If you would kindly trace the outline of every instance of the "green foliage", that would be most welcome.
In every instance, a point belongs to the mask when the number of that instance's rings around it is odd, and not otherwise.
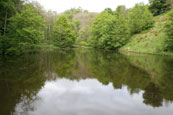
[[[15,16],[16,11],[20,9],[21,7],[18,5],[22,3],[22,1],[20,0],[0,0],[0,34],[2,35],[4,31],[5,21],[6,15],[7,13],[7,18],[8,19],[13,16],[14,14]],[[7,19],[7,23],[8,25],[9,21]]]
[[[58,16],[58,14],[54,11],[50,11],[50,10],[46,12],[45,12],[43,16],[44,16],[46,28],[45,27],[44,35],[45,39],[50,41],[51,39],[51,34],[54,24],[54,23],[56,20]]]
[[[32,4],[26,4],[21,12],[22,13],[16,13],[16,15],[11,18],[10,19],[10,23],[8,26],[8,34],[6,40],[9,44],[9,45],[6,50],[8,51],[6,52],[11,52],[11,49],[13,52],[13,49],[20,49],[18,50],[31,48],[35,45],[39,43],[40,43],[41,39],[43,39],[43,31],[44,27],[45,27],[43,18],[38,14],[36,10],[33,6]]]
[[[49,40],[50,42],[51,38],[51,32],[53,28],[54,23],[56,20],[58,16],[57,12],[55,11],[47,10],[49,11],[45,10],[44,11],[44,7],[40,5],[37,1],[33,1],[32,3],[34,7],[35,7],[37,11],[44,19],[44,23],[46,26],[46,28],[44,28],[44,41]]]
[[[84,45],[84,46],[88,45],[88,43],[84,41],[79,42],[80,45]]]
[[[80,29],[80,21],[78,20],[73,20],[72,23],[72,28],[76,33],[77,35]]]
[[[128,9],[124,6],[118,6],[115,12],[110,8],[106,8],[103,12],[98,15],[97,13],[90,13],[80,8],[72,8],[65,11],[57,20],[58,14],[53,11],[45,11],[41,5],[37,2],[32,2],[25,0],[1,0],[0,3],[0,54],[8,54],[19,53],[25,50],[39,48],[45,45],[47,46],[70,47],[76,42],[76,44],[89,44],[89,42],[95,47],[105,49],[117,49],[121,47],[126,44],[129,39],[129,35],[139,33],[153,26],[153,18],[152,14],[157,15],[166,12],[169,8],[168,4],[173,2],[170,0],[150,0],[150,7],[143,4],[136,4],[134,8]],[[165,44],[167,49],[171,49],[172,29],[172,23],[170,19],[165,26],[169,39],[167,39]],[[160,41],[154,44],[160,44]],[[95,19],[96,15],[98,17]],[[157,34],[157,32],[153,31]]]
[[[88,42],[88,39],[90,35],[89,28],[90,30],[90,27],[92,24],[97,14],[98,13],[89,13],[83,12],[85,13],[79,13],[74,15],[72,23],[73,23],[77,20],[78,22],[76,27],[78,28],[74,29],[77,33],[77,41],[76,39],[77,44],[82,41]],[[80,21],[80,26],[79,24]],[[78,27],[79,25],[79,29]]]
[[[54,42],[55,45],[59,47],[73,47],[71,46],[75,43],[76,37],[75,31],[72,30],[72,24],[70,23],[65,15],[60,15],[62,16],[59,16],[55,23],[52,33],[52,38]]]
[[[126,43],[128,36],[128,27],[127,29],[126,21],[121,18],[120,18],[105,11],[106,12],[103,12],[97,16],[92,26],[91,27],[91,34],[90,38],[91,44],[95,47],[106,49],[117,49],[119,48]]]
[[[106,12],[112,14],[113,14],[113,12],[111,8],[105,8],[104,12]]]
[[[150,5],[149,8],[149,9],[154,16],[164,13],[169,10],[170,3],[169,5],[167,2],[167,0],[149,0]]]
[[[167,38],[165,41],[166,47],[167,49],[173,51],[173,9],[169,14],[169,19],[168,20],[165,24],[165,31],[168,37]]]
[[[133,34],[138,33],[149,28],[153,26],[154,20],[153,22],[153,17],[149,10],[148,11],[148,6],[146,6],[142,3],[140,4],[136,4],[134,8],[132,8],[128,15],[128,24],[132,35]]]
[[[113,13],[118,16],[121,15],[122,15],[126,18],[127,18],[128,12],[125,6],[123,5],[121,5],[117,7],[115,12]]]
[[[67,18],[71,21],[72,21],[75,14],[83,12],[83,11],[80,7],[78,8],[72,8],[69,10],[67,10],[62,14],[66,15]]]
[[[129,42],[123,47],[122,46],[121,50],[126,51],[136,52],[143,53],[157,54],[164,55],[173,55],[169,52],[165,52],[165,41],[167,36],[164,28],[165,28],[165,24],[168,20],[168,15],[167,13],[165,14],[154,17],[154,23],[153,27],[147,30],[141,32],[137,34],[132,35]]]

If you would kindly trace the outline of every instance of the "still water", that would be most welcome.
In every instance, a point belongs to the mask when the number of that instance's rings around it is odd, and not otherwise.
[[[81,50],[77,49],[69,50],[46,51],[28,54],[18,57],[0,57],[0,115],[172,115],[173,113],[173,57],[154,56],[150,55],[128,54],[121,54],[110,51],[90,50],[86,49]]]

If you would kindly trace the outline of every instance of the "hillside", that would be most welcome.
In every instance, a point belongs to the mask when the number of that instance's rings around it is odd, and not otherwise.
[[[136,52],[140,53],[144,53],[161,54],[169,54],[168,52],[164,51],[164,41],[166,37],[164,30],[164,25],[167,20],[168,16],[168,13],[164,14],[154,17],[154,20],[155,22],[153,27],[138,34],[133,35],[130,39],[128,43],[119,50],[121,51]]]
[[[99,13],[87,12],[81,12],[83,13],[78,13],[74,15],[73,20],[79,20],[80,22],[80,28],[85,28],[86,26],[90,26],[95,18],[98,14]]]
[[[77,33],[77,37],[76,44],[80,44],[85,45],[87,41],[90,34],[89,31],[89,29],[95,18],[98,14],[99,13],[87,12],[81,12],[83,13],[78,13],[74,15],[73,20],[78,20],[80,22],[80,26],[78,31]]]

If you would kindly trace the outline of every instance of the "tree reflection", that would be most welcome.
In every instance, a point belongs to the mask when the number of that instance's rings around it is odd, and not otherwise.
[[[154,87],[155,86],[157,86],[157,90],[153,90],[150,91],[150,93],[153,92],[153,94],[157,95],[157,97],[161,97],[165,100],[168,102],[172,102],[173,100],[173,65],[173,57],[166,56],[148,55],[140,55],[132,54],[126,57],[130,60],[129,62],[135,66],[146,71],[149,75],[151,79],[150,81],[150,85],[147,86],[145,91],[149,91],[149,89],[148,87],[152,87],[150,88],[153,89]],[[153,105],[152,104],[151,100],[150,99],[150,103],[146,102],[152,106],[156,103],[153,102]],[[153,91],[158,91],[159,89],[159,92],[157,93]],[[151,84],[152,83],[156,85],[152,85]],[[148,93],[145,95],[149,95]],[[159,107],[159,104],[158,105]],[[161,104],[160,105],[161,107]]]
[[[144,103],[151,106],[155,107],[159,107],[163,105],[163,100],[165,99],[172,102],[173,94],[172,96],[173,88],[172,81],[173,83],[172,75],[173,77],[172,69],[173,67],[172,58],[155,56],[142,56],[143,58],[140,56],[134,57],[139,61],[135,61],[128,58],[130,57],[111,51],[106,51],[92,50],[87,52],[87,59],[84,60],[90,64],[88,64],[89,72],[93,75],[91,76],[95,78],[105,85],[109,84],[110,82],[114,84],[113,85],[115,89],[122,88],[123,84],[127,86],[130,93],[131,94],[137,93],[142,90],[144,90],[143,99],[144,97]],[[79,61],[84,61],[81,59],[76,59]],[[136,63],[136,62],[141,65],[139,67]]]
[[[52,65],[53,71],[54,72],[58,75],[58,77],[62,78],[62,77],[66,78],[70,78],[72,74],[72,73],[74,70],[75,57],[75,53],[74,50],[70,49],[72,50],[59,50],[51,54],[51,60],[50,60]]]
[[[1,114],[4,115],[10,115],[15,111],[15,107],[17,103],[18,103],[24,99],[23,97],[25,97],[25,100],[30,100],[27,102],[32,102],[33,98],[44,85],[46,79],[44,76],[45,67],[43,62],[44,62],[42,57],[43,55],[39,53],[39,54],[24,55],[24,56],[13,58],[9,58],[11,57],[1,59],[0,70],[0,99],[1,105],[0,103]],[[26,104],[29,106],[29,103]]]
[[[154,107],[158,107],[162,106],[163,98],[161,92],[159,88],[156,84],[152,83],[151,83],[145,88],[143,96],[144,100],[143,102],[148,105],[152,105]]]
[[[130,94],[139,93],[139,91],[143,90],[144,92],[143,96],[144,100],[144,103],[151,106],[156,107],[162,106],[163,100],[165,99],[171,101],[173,96],[171,94],[173,87],[172,88],[172,83],[173,79],[170,78],[170,75],[173,75],[173,73],[170,73],[171,69],[171,67],[169,67],[169,71],[164,68],[159,67],[161,66],[164,67],[168,64],[163,60],[158,60],[159,57],[156,57],[156,61],[152,62],[155,58],[153,60],[153,56],[144,58],[144,62],[142,57],[134,57],[139,61],[136,61],[129,59],[129,56],[126,56],[113,51],[91,50],[78,50],[72,51],[74,50],[67,51],[69,50],[63,50],[65,51],[60,51],[56,54],[52,54],[52,59],[51,57],[53,69],[57,74],[57,76],[74,80],[77,80],[89,78],[94,78],[101,82],[102,84],[107,85],[110,83],[112,83],[115,89],[121,89],[124,85],[128,87],[128,90]],[[152,66],[150,69],[145,69],[145,67],[148,67],[147,64],[148,63],[152,63]],[[153,67],[156,67],[154,72],[152,68]],[[139,67],[136,63],[136,62],[141,65]],[[147,63],[146,63],[146,59],[147,59]],[[166,91],[169,90],[170,92]],[[170,66],[172,66],[171,63]],[[155,73],[150,73],[153,72]]]
[[[127,85],[130,92],[133,93],[138,92],[140,88],[141,89],[144,89],[148,84],[148,83],[150,80],[149,74],[141,69],[138,68],[129,63],[128,59],[124,56],[120,54],[113,52],[98,52],[98,51],[91,54],[94,56],[91,56],[90,61],[91,62],[90,66],[91,72],[92,72],[94,77],[104,84],[107,83],[112,82],[115,89],[116,88],[122,88],[123,85]]]
[[[75,50],[74,52],[72,51],[62,51],[56,54],[56,55],[60,54],[58,55],[60,56],[54,56],[53,66],[54,65],[56,72],[58,76],[63,78],[63,77],[75,80],[90,78],[95,78],[101,82],[102,84],[107,85],[110,83],[112,83],[115,89],[120,89],[125,85],[127,86],[130,94],[138,93],[139,91],[144,90],[143,99],[144,97],[144,103],[151,106],[156,107],[162,106],[163,100],[167,99],[171,101],[172,95],[170,95],[171,93],[173,88],[171,82],[173,81],[170,77],[173,73],[170,74],[171,68],[170,66],[168,72],[165,68],[167,64],[161,57],[148,56],[141,58],[141,56],[133,58],[134,59],[138,61],[135,61],[131,59],[127,56],[112,51],[92,50]],[[150,65],[147,63],[150,63],[152,67],[148,67],[147,64]],[[139,67],[136,63],[136,62],[141,65]],[[153,71],[153,67],[155,67],[155,71]],[[171,91],[171,92],[169,92],[165,91],[167,90]],[[153,60],[157,60],[156,61],[153,62]],[[163,60],[158,60],[159,59],[157,58],[161,59]],[[168,65],[171,66],[171,64]],[[163,68],[160,67],[165,67]],[[150,68],[148,69],[145,68]]]
[[[111,51],[91,50],[87,49],[83,50],[69,50],[59,50],[51,52],[43,52],[32,54],[27,54],[21,57],[13,58],[0,58],[0,99],[1,105],[0,103],[1,114],[7,115],[11,115],[11,113],[14,113],[16,104],[21,104],[23,108],[23,111],[32,111],[35,107],[32,105],[34,101],[38,100],[37,94],[44,85],[47,80],[54,80],[58,78],[64,78],[74,80],[78,80],[83,79],[92,78],[96,79],[105,85],[112,83],[115,89],[120,89],[124,86],[127,86],[128,90],[131,95],[138,93],[142,90],[144,91],[143,96],[144,100],[143,103],[154,107],[158,107],[163,106],[163,99],[169,102],[173,102],[173,70],[172,72],[173,64],[173,59],[168,57],[148,56],[132,56],[134,55],[127,56]]]

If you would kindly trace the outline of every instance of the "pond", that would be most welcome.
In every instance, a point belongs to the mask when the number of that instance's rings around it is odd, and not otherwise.
[[[27,54],[19,57],[0,57],[0,114],[3,115],[116,115],[171,115],[173,111],[173,57],[159,56],[136,54],[121,54],[116,52],[88,49],[78,49],[62,50],[63,49],[55,51],[45,51]]]

